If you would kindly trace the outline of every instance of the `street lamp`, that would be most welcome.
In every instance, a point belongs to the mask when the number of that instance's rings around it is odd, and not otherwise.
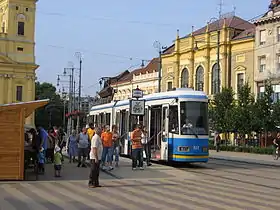
[[[220,21],[218,18],[213,17],[213,19],[212,17],[208,23],[212,23],[210,22],[215,21],[217,24],[217,42],[215,42],[217,45],[217,69],[218,75],[217,75],[218,77],[216,82],[216,80],[214,81],[216,85],[215,86],[217,85],[218,87],[217,92],[220,92],[220,23],[219,25]],[[198,51],[199,50],[198,45],[199,42],[205,42],[203,41],[195,41],[195,45],[193,49],[194,51]],[[217,83],[219,84],[216,84]],[[213,90],[212,91],[213,93]]]
[[[80,112],[81,108],[81,90],[82,84],[81,86],[82,76],[81,74],[82,70],[82,54],[80,52],[76,52],[75,55],[78,58],[79,62],[79,86],[78,101],[78,112]],[[79,131],[80,125],[80,117],[78,114],[77,119],[77,131]]]
[[[158,51],[159,55],[158,70],[158,92],[161,92],[161,78],[162,62],[162,48],[163,50],[168,48],[166,47],[161,46],[161,43],[159,41],[155,41],[153,44],[154,48],[156,48]]]

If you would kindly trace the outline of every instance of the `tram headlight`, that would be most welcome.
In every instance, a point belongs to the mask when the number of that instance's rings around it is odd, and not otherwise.
[[[203,152],[208,152],[208,147],[203,147],[203,151],[202,149]]]

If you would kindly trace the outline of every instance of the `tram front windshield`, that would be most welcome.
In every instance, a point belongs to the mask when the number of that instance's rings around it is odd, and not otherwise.
[[[208,135],[208,103],[206,102],[198,102],[188,101],[186,102],[181,102],[180,105],[180,116],[181,126],[180,124],[181,130],[181,135],[196,135],[194,136],[201,135]]]

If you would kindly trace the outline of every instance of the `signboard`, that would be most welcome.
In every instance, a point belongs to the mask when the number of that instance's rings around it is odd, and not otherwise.
[[[137,88],[132,90],[132,98],[142,98],[143,96],[143,91],[141,90],[137,87]]]
[[[145,101],[143,100],[130,100],[130,114],[133,115],[141,116],[145,115]]]

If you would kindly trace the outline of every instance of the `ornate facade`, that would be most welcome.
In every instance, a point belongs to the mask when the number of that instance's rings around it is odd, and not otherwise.
[[[255,74],[255,78],[256,86],[255,90],[258,94],[264,92],[264,80],[271,79],[275,93],[276,99],[280,99],[280,53],[280,1],[274,0],[269,7],[269,11],[265,15],[259,19],[255,21],[256,28],[255,51],[255,68],[256,66]]]
[[[184,37],[180,38],[178,33],[173,45],[163,52],[162,59],[162,90],[166,91],[173,88],[184,87],[189,87],[203,91],[210,95],[220,92],[222,87],[227,87],[231,86],[237,92],[237,86],[243,84],[246,80],[253,86],[253,67],[254,29],[254,25],[236,16],[230,17],[218,20],[212,23],[208,23],[205,27],[199,29]],[[219,51],[219,65],[217,62],[218,33],[220,38]]]
[[[35,62],[35,40],[34,36],[35,30],[35,20],[36,4],[37,0],[0,0],[0,21],[1,27],[0,38],[0,104],[4,104],[9,103],[25,101],[31,101],[35,100],[35,71],[38,67]],[[34,124],[33,115],[26,120],[26,124]]]
[[[117,81],[111,84],[111,87],[113,87],[115,91],[114,98],[114,100],[123,100],[131,98],[132,90],[138,87],[142,90],[144,94],[149,94],[154,93],[158,91],[158,71],[159,59],[155,58],[151,60],[147,66],[133,71],[129,74]]]

